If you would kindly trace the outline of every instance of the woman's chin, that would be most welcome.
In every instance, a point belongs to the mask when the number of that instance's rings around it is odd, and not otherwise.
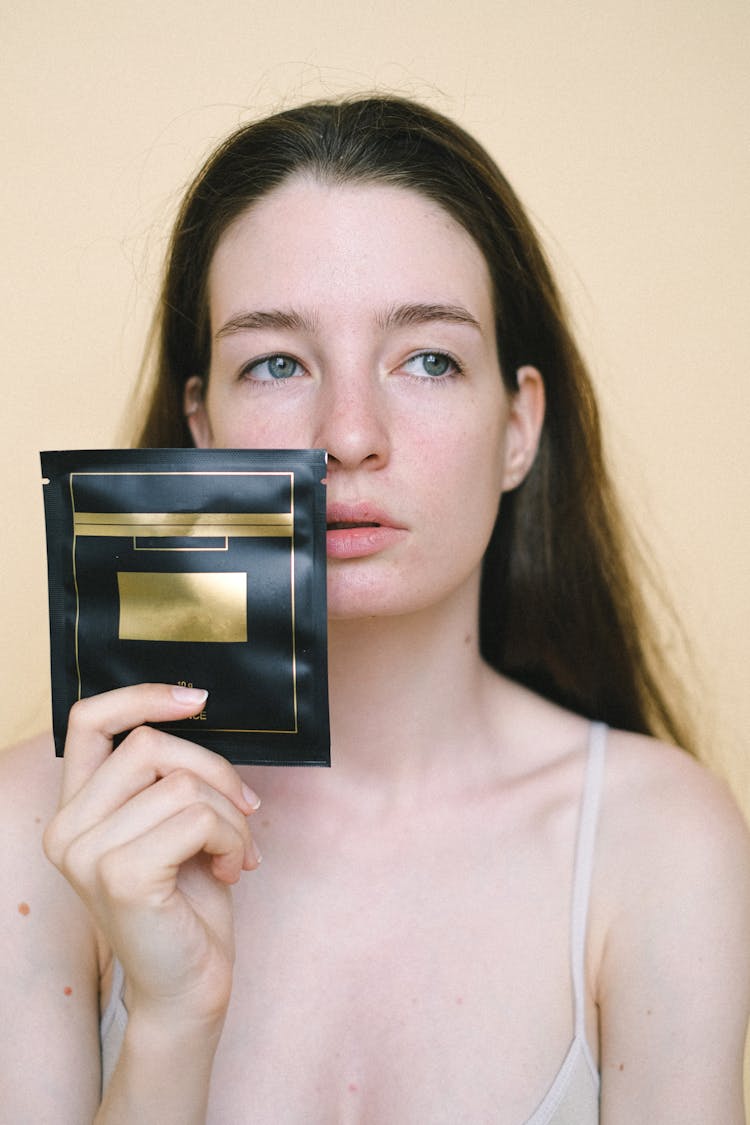
[[[329,566],[327,588],[327,612],[330,625],[343,621],[371,621],[376,618],[391,619],[419,614],[432,610],[439,614],[442,607],[454,604],[457,596],[463,601],[468,597],[478,599],[478,584],[461,575],[454,583],[421,580],[412,578],[394,568],[382,569],[346,563],[345,567]],[[476,614],[476,601],[471,601],[471,612]]]

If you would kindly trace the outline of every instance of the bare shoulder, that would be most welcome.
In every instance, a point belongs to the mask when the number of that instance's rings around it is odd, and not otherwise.
[[[57,806],[61,775],[61,761],[56,759],[51,735],[46,733],[0,751],[0,801],[5,815],[15,819],[14,810],[23,823],[27,811],[34,810],[34,821],[37,816],[46,821],[53,814]]]
[[[0,879],[6,888],[9,881],[21,892],[33,886],[46,886],[53,895],[58,883],[65,883],[45,858],[42,842],[44,830],[57,810],[62,772],[62,761],[56,758],[51,736],[42,735],[0,751],[0,814],[3,826],[3,844]],[[21,896],[24,902],[30,897],[27,892]]]
[[[7,939],[2,948],[23,944],[25,958],[45,957],[48,965],[57,961],[57,951],[65,950],[68,941],[56,940],[50,948],[44,948],[44,942],[49,934],[61,935],[60,926],[72,927],[84,951],[95,948],[94,931],[89,923],[88,915],[70,886],[47,858],[43,849],[43,832],[57,810],[62,762],[55,758],[51,736],[43,735],[0,752],[0,814],[3,826],[3,844],[0,863],[0,886],[6,906],[1,923],[3,936]]]
[[[745,821],[726,783],[707,768],[681,750],[648,737],[612,730],[608,737],[603,841],[615,848],[627,840],[626,860],[631,867],[640,859],[649,865],[661,855],[667,863],[680,856],[680,869],[694,867],[701,871],[709,863],[717,863],[747,880],[750,856],[750,835]]]
[[[88,921],[88,915],[70,886],[47,858],[43,849],[44,830],[58,809],[62,762],[55,757],[51,736],[43,735],[0,752],[0,814],[3,826],[3,845],[0,862],[0,887],[7,907],[2,923],[3,931],[12,942],[12,934],[23,932],[27,950],[33,949],[34,938],[64,921],[68,926],[78,925],[80,939],[82,927],[90,931],[85,945],[90,945],[94,932]],[[12,917],[15,903],[15,915],[27,920],[20,931],[17,923],[8,932],[8,912]],[[54,949],[46,953],[50,961],[54,960]]]
[[[612,732],[608,747],[592,914],[592,976],[601,1018],[603,1100],[612,1121],[649,1120],[695,1122],[710,1120],[742,1122],[741,1095],[742,1052],[750,1004],[750,839],[742,816],[726,784],[683,752],[644,737]]]
[[[55,758],[51,737],[43,736],[0,752],[0,815],[4,827],[0,866],[0,947],[2,951],[2,1014],[5,1027],[13,1027],[13,1035],[3,1036],[0,1051],[0,1080],[7,1119],[26,1120],[33,1110],[37,1120],[75,1120],[66,1108],[75,1102],[78,1113],[82,1104],[73,1089],[73,1074],[80,1090],[98,1088],[97,1012],[98,1008],[98,964],[95,932],[88,915],[76,894],[45,856],[42,843],[44,830],[57,808],[62,763]],[[44,1058],[46,1081],[31,1092],[30,1080],[40,1058]]]
[[[603,899],[619,926],[646,924],[649,915],[665,929],[688,911],[695,917],[703,904],[714,920],[750,927],[750,836],[745,820],[726,783],[685,752],[647,737],[614,731],[609,734],[600,834],[600,858],[604,888]],[[699,934],[701,926],[693,925],[692,932]]]
[[[42,850],[43,831],[57,809],[61,776],[61,763],[55,756],[51,738],[45,734],[0,752],[0,813],[3,825],[3,861],[0,867],[0,877],[5,885],[11,879],[21,892],[24,888],[50,877],[49,865]]]

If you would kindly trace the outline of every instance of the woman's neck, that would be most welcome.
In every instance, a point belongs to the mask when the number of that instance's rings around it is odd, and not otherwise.
[[[279,796],[301,824],[311,810],[341,828],[347,808],[356,821],[382,822],[384,815],[407,815],[427,802],[437,807],[451,807],[464,795],[474,795],[525,770],[538,758],[538,747],[552,745],[556,739],[574,745],[580,731],[561,724],[561,711],[488,668],[478,652],[478,591],[463,590],[439,606],[407,615],[333,620],[329,628],[329,679],[332,769],[270,770],[249,781],[270,801]]]
[[[412,781],[431,772],[449,759],[458,742],[467,744],[480,729],[487,733],[486,699],[488,683],[494,678],[479,656],[477,596],[466,590],[462,595],[434,608],[409,615],[332,621],[329,630],[329,682],[333,757],[337,767],[362,781],[368,775],[389,785]]]

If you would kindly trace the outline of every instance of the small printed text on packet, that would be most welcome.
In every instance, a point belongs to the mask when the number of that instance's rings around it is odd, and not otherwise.
[[[205,709],[188,718],[194,721],[207,721],[207,717]],[[191,688],[194,686],[192,682],[186,681],[178,681],[177,686]]]

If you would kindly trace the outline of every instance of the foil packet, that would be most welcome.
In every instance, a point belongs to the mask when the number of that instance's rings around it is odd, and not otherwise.
[[[47,545],[53,726],[56,754],[63,755],[69,711],[76,699],[140,682],[163,682],[205,688],[210,692],[203,711],[191,719],[153,725],[212,749],[236,763],[278,765],[330,765],[327,675],[325,501],[326,453],[322,450],[205,450],[179,449],[52,451],[41,453]]]

